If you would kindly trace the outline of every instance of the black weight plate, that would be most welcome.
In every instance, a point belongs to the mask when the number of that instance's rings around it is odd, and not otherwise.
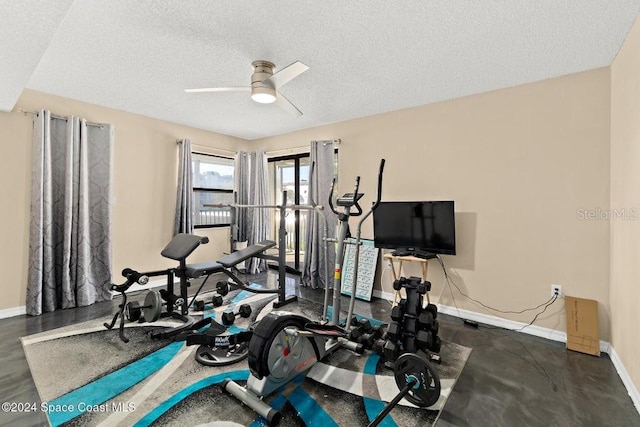
[[[395,363],[394,372],[395,381],[399,389],[404,388],[411,377],[417,378],[418,382],[414,388],[410,390],[404,399],[420,407],[428,407],[434,404],[439,398],[441,391],[441,386],[439,378],[437,374],[429,362],[425,359],[413,353],[406,353],[397,358]]]
[[[206,366],[223,366],[233,364],[242,360],[248,356],[248,348],[246,344],[239,344],[229,347],[216,347],[200,346],[196,351],[195,359],[199,363]]]
[[[162,309],[162,299],[159,291],[152,290],[146,293],[144,302],[143,315],[146,322],[153,322],[157,321],[160,317]]]
[[[127,320],[132,321],[134,322],[139,320],[141,316],[142,312],[140,306],[140,304],[136,301],[131,301],[126,304],[125,309],[125,315],[127,319]]]

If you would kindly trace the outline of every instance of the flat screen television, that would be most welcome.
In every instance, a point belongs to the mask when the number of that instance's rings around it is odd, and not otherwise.
[[[422,201],[400,202],[393,201],[391,202],[381,202],[373,212],[374,226],[374,243],[377,248],[395,249],[401,252],[443,254],[456,255],[454,201]]]

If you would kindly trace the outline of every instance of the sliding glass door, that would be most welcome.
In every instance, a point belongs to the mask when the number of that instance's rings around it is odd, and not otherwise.
[[[273,192],[275,204],[283,204],[283,196],[286,192],[286,204],[308,204],[309,184],[309,153],[269,159],[271,172],[273,179]],[[287,232],[286,246],[287,260],[287,265],[300,273],[304,259],[307,222],[309,215],[309,211],[295,211],[288,213],[284,220]],[[278,230],[280,222],[279,212],[277,210],[274,216],[273,235],[278,237]]]

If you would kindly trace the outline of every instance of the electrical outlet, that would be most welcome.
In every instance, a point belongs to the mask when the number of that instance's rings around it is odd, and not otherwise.
[[[551,286],[551,295],[552,297],[557,296],[558,298],[562,298],[563,296],[562,291],[562,287],[561,285],[553,284]]]

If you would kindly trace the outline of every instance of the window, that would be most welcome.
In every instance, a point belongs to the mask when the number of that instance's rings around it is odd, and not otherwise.
[[[272,198],[275,204],[283,204],[283,191],[287,192],[286,204],[307,204],[311,202],[308,197],[310,165],[310,153],[300,153],[281,157],[269,158],[269,167],[273,194]],[[287,257],[287,263],[299,272],[305,257],[307,225],[310,212],[305,210],[300,210],[287,215],[285,222],[285,226],[287,233],[286,245]],[[272,221],[273,232],[277,235],[280,221],[279,211],[276,211]],[[338,152],[336,148],[334,163],[334,176],[337,177],[338,165]],[[318,205],[327,205],[321,200],[314,200]]]
[[[194,228],[201,228],[227,226],[231,224],[231,211],[229,207],[215,207],[207,205],[220,204],[233,204],[234,172],[234,159],[206,154],[192,153],[194,203],[195,207],[194,218]]]

